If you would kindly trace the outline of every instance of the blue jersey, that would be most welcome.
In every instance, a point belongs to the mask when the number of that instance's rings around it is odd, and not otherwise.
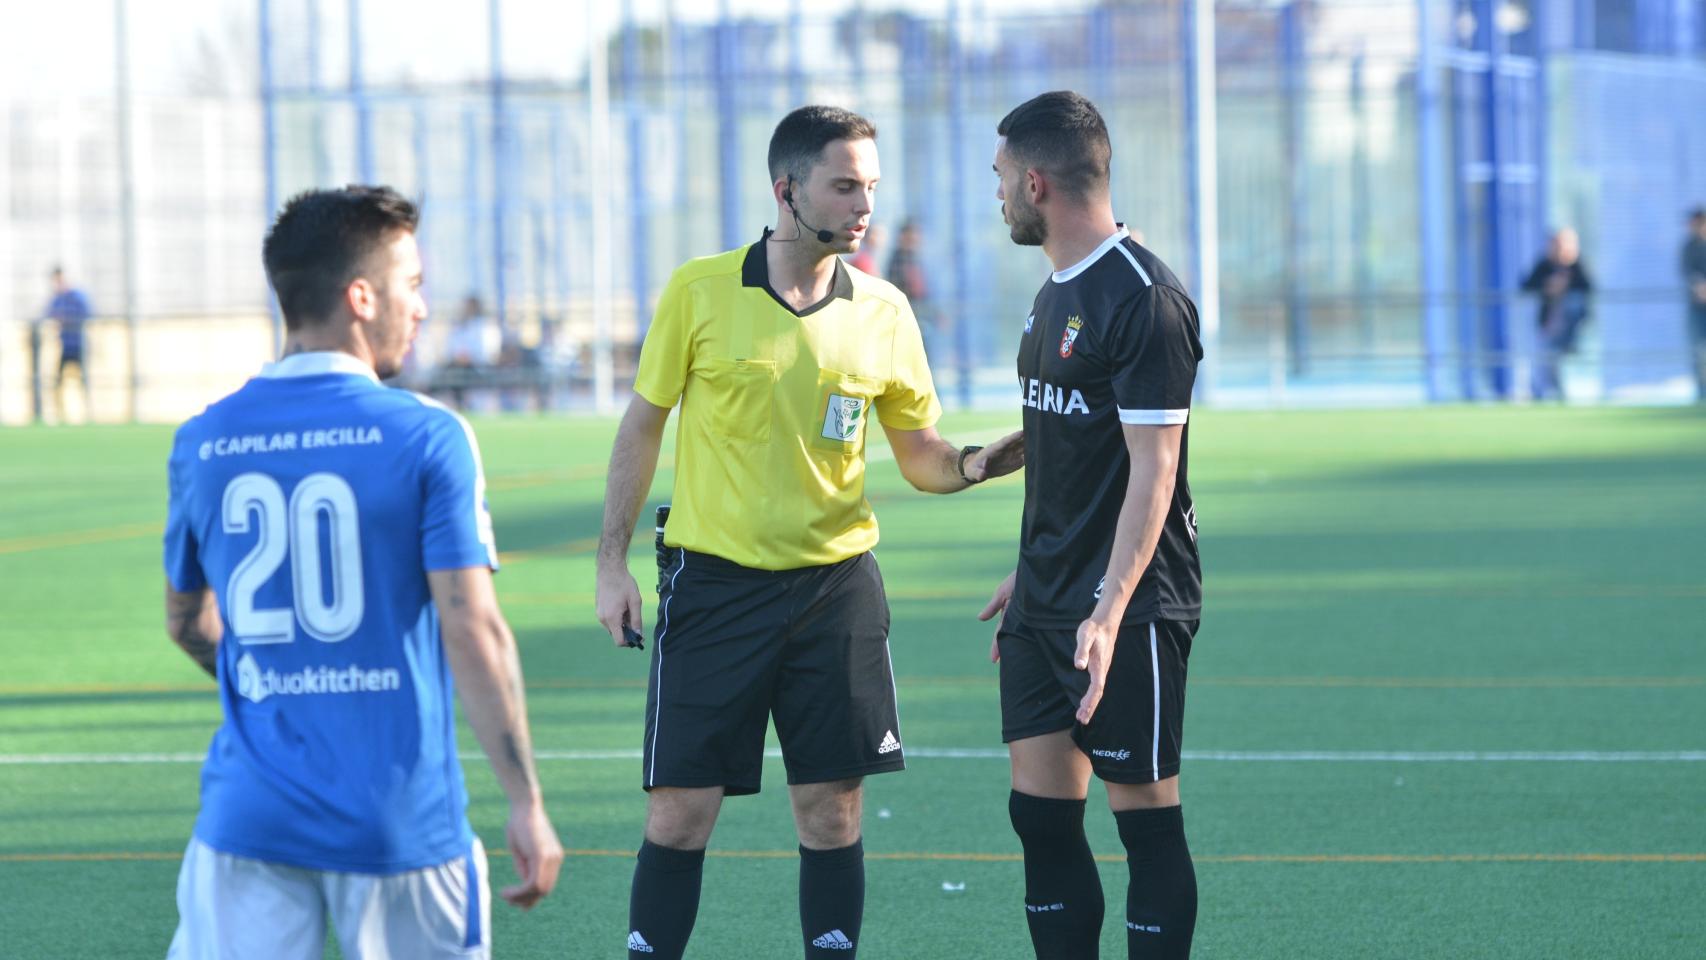
[[[83,346],[83,326],[92,314],[92,309],[86,296],[78,289],[68,289],[55,295],[48,308],[47,316],[58,322],[62,354],[69,356],[81,355]]]
[[[195,835],[209,846],[235,855],[315,869],[384,874],[422,868],[465,855],[472,839],[454,729],[454,690],[426,571],[497,565],[477,445],[463,418],[430,400],[379,384],[372,370],[346,353],[307,353],[282,360],[178,429],[171,456],[164,566],[173,589],[184,593],[212,587],[225,628],[218,650],[218,683],[224,718],[205,759]]]

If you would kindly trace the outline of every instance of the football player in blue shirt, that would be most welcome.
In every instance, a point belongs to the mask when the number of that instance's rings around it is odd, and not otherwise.
[[[60,345],[60,354],[55,390],[56,411],[60,423],[66,422],[64,391],[67,369],[73,365],[77,368],[83,396],[82,414],[85,421],[90,420],[91,386],[85,348],[85,325],[93,314],[89,299],[83,291],[71,285],[61,267],[55,266],[51,273],[54,294],[42,319],[57,322]]]
[[[200,810],[177,883],[180,918],[171,958],[319,958],[330,920],[346,958],[490,956],[486,857],[465,816],[466,794],[456,748],[453,690],[510,802],[506,841],[522,880],[501,894],[525,910],[551,891],[561,865],[562,849],[545,813],[533,761],[516,644],[496,601],[491,575],[498,566],[478,449],[466,421],[439,404],[378,382],[397,373],[425,314],[414,205],[387,188],[353,187],[304,193],[287,203],[265,240],[263,258],[289,330],[284,358],[179,428],[171,454],[165,554],[167,628],[178,645],[217,680],[224,717],[203,767]]]

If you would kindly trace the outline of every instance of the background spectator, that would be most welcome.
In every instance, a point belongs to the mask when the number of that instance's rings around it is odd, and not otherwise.
[[[1536,399],[1565,399],[1560,370],[1561,356],[1573,351],[1580,328],[1588,313],[1587,295],[1592,289],[1591,281],[1580,259],[1579,238],[1574,228],[1563,227],[1553,233],[1546,252],[1534,266],[1522,284],[1522,289],[1539,295],[1537,347],[1532,390]]]
[[[70,284],[62,268],[56,265],[51,272],[53,295],[43,318],[57,323],[60,348],[55,389],[56,414],[60,423],[67,420],[64,399],[65,380],[68,368],[75,365],[82,390],[82,418],[86,421],[90,419],[91,390],[86,355],[85,323],[93,315],[90,301],[84,292]]]

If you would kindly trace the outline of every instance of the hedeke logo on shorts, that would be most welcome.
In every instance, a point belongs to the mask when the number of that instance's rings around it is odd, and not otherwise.
[[[272,696],[331,695],[396,691],[401,689],[401,672],[395,668],[371,669],[353,665],[340,668],[324,666],[303,668],[297,671],[282,673],[272,669],[261,669],[251,653],[245,653],[237,662],[237,694],[257,704]]]

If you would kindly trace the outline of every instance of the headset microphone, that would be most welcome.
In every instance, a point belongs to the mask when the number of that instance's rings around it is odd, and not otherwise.
[[[834,234],[828,230],[816,228],[804,223],[799,214],[791,193],[791,187],[785,189],[782,194],[782,198],[788,205],[798,228],[813,230],[819,243],[828,245],[834,238]]]

